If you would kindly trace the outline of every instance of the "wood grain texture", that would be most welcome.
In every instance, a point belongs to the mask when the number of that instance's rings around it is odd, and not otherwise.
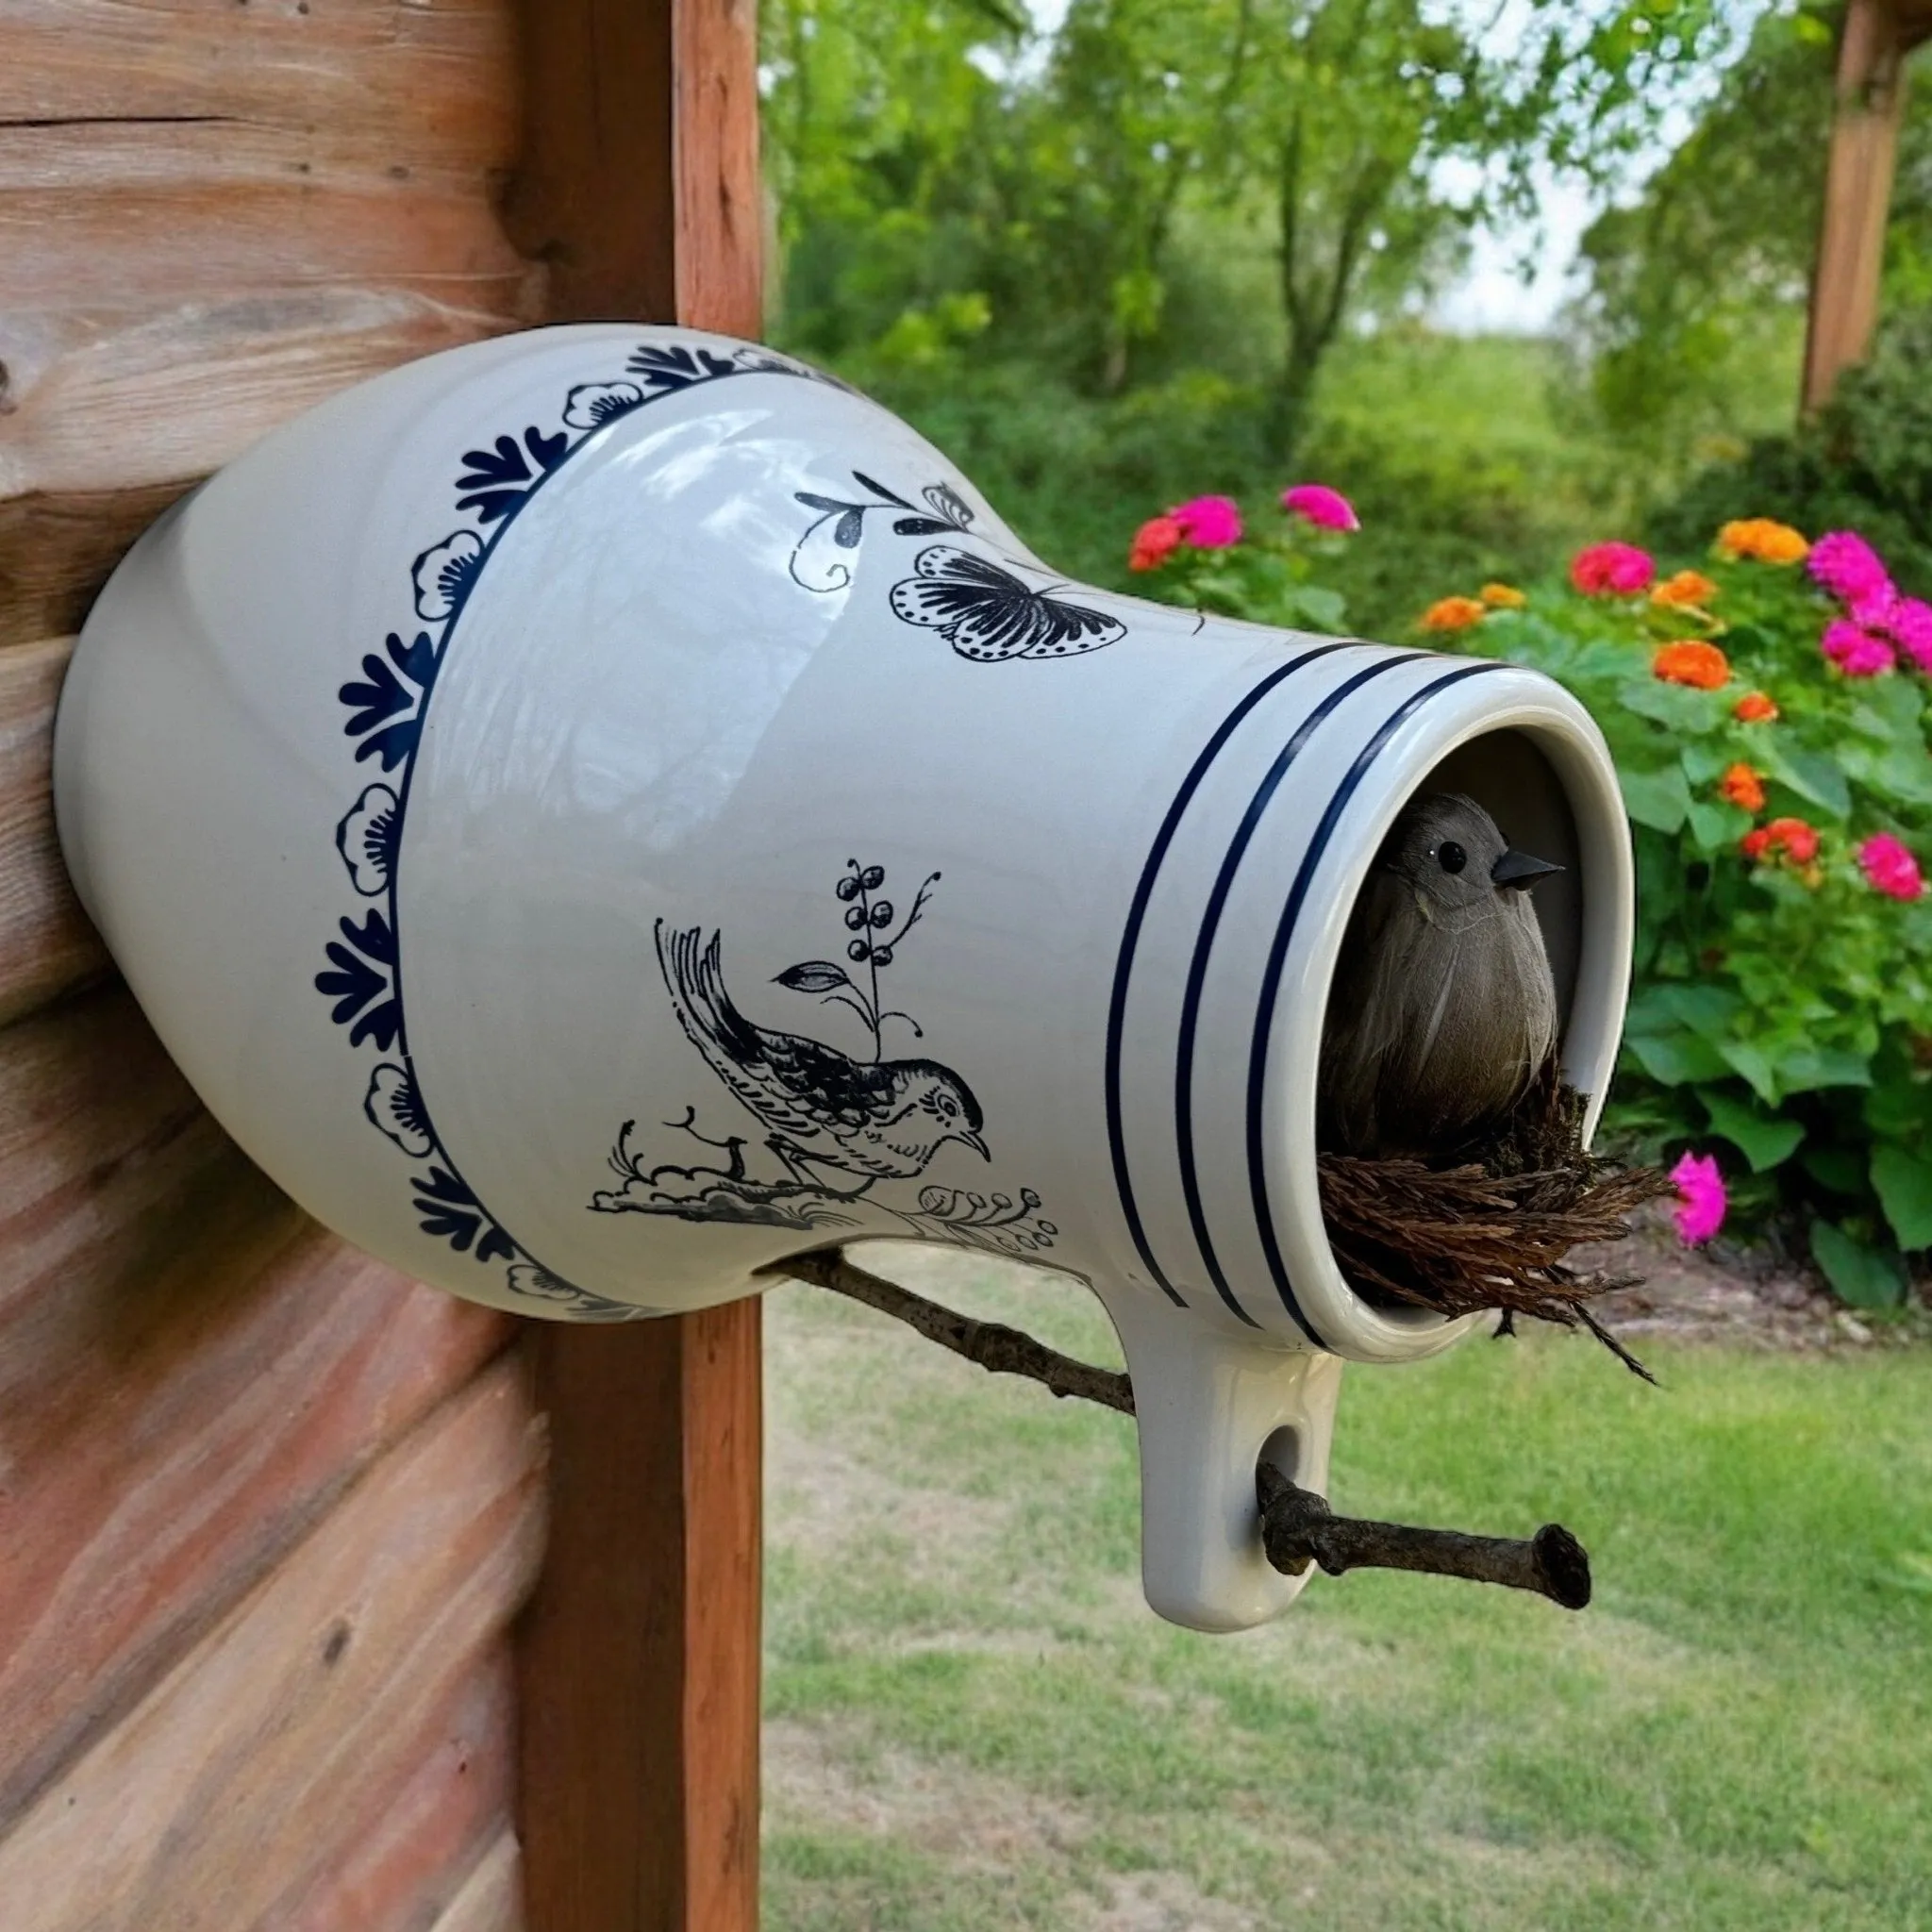
[[[486,196],[430,193],[407,185],[359,191],[275,182],[81,190],[16,190],[0,196],[0,306],[10,310],[141,307],[161,308],[191,301],[305,287],[381,285],[502,312],[513,312],[528,268],[507,242]]]
[[[115,495],[170,486],[173,493],[239,454],[269,430],[339,390],[397,365],[515,325],[515,308],[457,307],[401,290],[350,287],[294,290],[141,309],[0,312],[0,356],[7,367],[7,413],[0,416],[0,499],[40,496],[62,507],[37,518],[0,506],[0,621],[17,637],[25,624],[47,622],[47,591],[67,595],[58,614],[73,621],[75,578],[57,558],[30,555],[32,522],[112,526],[114,556],[139,532],[116,514]],[[10,582],[40,587],[39,607]]]
[[[437,1919],[430,1932],[524,1932],[526,1925],[522,1898],[522,1872],[518,1843],[513,1833],[506,1832],[487,1851],[443,1914]]]
[[[135,489],[8,498],[0,494],[0,648],[33,644],[55,635],[77,630],[99,589],[128,546],[156,516],[192,487],[192,480],[175,480]]]
[[[756,8],[753,0],[673,0],[675,42],[675,273],[677,317],[691,325],[754,339],[761,332],[763,205],[758,165]]]
[[[1904,104],[1904,62],[1913,32],[1896,0],[1848,0],[1840,33],[1832,130],[1805,351],[1802,407],[1807,413],[1824,407],[1842,372],[1865,358],[1877,321],[1885,238]]]
[[[198,121],[269,128],[329,130],[325,138],[365,145],[373,155],[428,147],[489,167],[507,159],[514,140],[513,18],[508,0],[0,0],[0,36],[8,54],[0,72],[0,124],[192,125]]]
[[[425,1932],[459,1901],[482,1860],[495,1852],[509,1830],[515,1695],[508,1650],[500,1646],[483,1657],[444,1711],[436,1715],[412,1761],[388,1782],[371,1785],[347,1809],[311,1835],[314,1869],[265,1914],[253,1932]]]
[[[10,1932],[220,1932],[256,1925],[282,1895],[303,1841],[412,1758],[458,1688],[472,1676],[525,1589],[538,1552],[541,1505],[538,1449],[518,1372],[508,1363],[476,1379],[374,1469],[317,1530],[0,1839],[0,1889]]]
[[[539,1404],[548,1419],[551,1442],[551,1527],[543,1572],[520,1634],[522,1701],[520,1814],[531,1932],[739,1932],[757,1924],[760,1375],[760,1306],[754,1298],[692,1314],[597,1332],[555,1327],[532,1335]]]
[[[532,1336],[539,1396],[552,1433],[551,1540],[538,1591],[520,1634],[521,1728],[520,1816],[530,1932],[750,1932],[758,1919],[760,1420],[759,1305],[750,1301],[619,1329],[550,1329]],[[549,268],[546,320],[667,319],[751,336],[759,323],[755,26],[749,0],[523,0],[525,142],[505,217],[513,240]]]
[[[522,253],[548,268],[546,321],[670,320],[679,315],[673,238],[677,204],[673,169],[672,0],[523,0],[520,8],[524,130],[520,157],[504,207],[506,231]]]
[[[507,1319],[406,1282],[308,1224],[226,1141],[198,1107],[118,983],[0,1032],[0,1822],[9,1817],[132,1703],[200,1632],[284,1553],[343,1486],[508,1340]]]
[[[53,714],[73,640],[54,639],[15,649],[0,649],[0,1026],[107,967],[105,948],[79,906],[68,879],[56,835],[50,788]]]

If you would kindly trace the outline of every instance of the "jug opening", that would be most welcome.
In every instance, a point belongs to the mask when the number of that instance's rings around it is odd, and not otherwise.
[[[1312,951],[1307,968],[1325,1029],[1345,930],[1386,835],[1412,798],[1436,792],[1464,792],[1488,810],[1513,847],[1565,868],[1539,878],[1531,901],[1551,963],[1563,1079],[1587,1100],[1583,1124],[1586,1145],[1601,1106],[1621,1033],[1632,935],[1630,838],[1618,787],[1595,728],[1566,701],[1508,689],[1513,669],[1462,684],[1463,705],[1448,707],[1388,790],[1365,805],[1322,944]],[[1286,1199],[1296,1223],[1285,1241],[1298,1300],[1322,1345],[1357,1361],[1412,1360],[1448,1346],[1484,1318],[1365,1299],[1355,1291],[1328,1242],[1317,1179],[1318,1054],[1308,1054],[1282,1083]]]

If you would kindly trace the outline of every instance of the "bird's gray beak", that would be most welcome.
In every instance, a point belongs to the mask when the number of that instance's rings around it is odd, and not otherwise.
[[[1541,876],[1564,871],[1565,867],[1510,848],[1507,850],[1492,866],[1491,875],[1493,884],[1499,889],[1528,891]]]
[[[978,1134],[972,1132],[960,1132],[954,1137],[978,1153],[981,1158],[990,1161],[991,1158],[990,1149],[985,1141]]]

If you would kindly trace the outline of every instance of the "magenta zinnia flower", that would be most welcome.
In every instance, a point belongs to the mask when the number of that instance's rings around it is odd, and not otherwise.
[[[1648,589],[1655,578],[1655,563],[1648,554],[1636,546],[1619,541],[1607,541],[1586,547],[1574,558],[1569,575],[1575,589],[1587,595],[1637,595]]]
[[[1190,500],[1173,508],[1168,514],[1180,527],[1185,541],[1195,547],[1209,549],[1229,547],[1239,542],[1242,535],[1242,525],[1239,508],[1231,498],[1219,495],[1208,495]]]
[[[1904,902],[1917,899],[1924,892],[1924,879],[1920,866],[1911,851],[1895,836],[1882,832],[1866,840],[1858,848],[1857,859],[1869,883],[1880,892]]]
[[[1283,491],[1280,501],[1285,511],[1301,516],[1319,528],[1341,532],[1354,532],[1359,528],[1358,518],[1347,499],[1333,488],[1318,484],[1300,484]]]
[[[1877,553],[1863,538],[1849,530],[1825,533],[1812,545],[1807,567],[1817,583],[1848,605],[1877,597],[1890,589],[1890,577]]]
[[[1849,676],[1864,677],[1877,675],[1893,670],[1896,657],[1890,643],[1848,619],[1833,619],[1826,626],[1820,642],[1824,654]]]
[[[1889,625],[1891,636],[1921,671],[1932,674],[1932,605],[1919,598],[1900,598],[1892,610]]]
[[[1724,1224],[1727,1208],[1726,1191],[1715,1157],[1695,1155],[1687,1150],[1669,1174],[1679,1193],[1674,1220],[1681,1241],[1688,1245],[1701,1245],[1716,1235]]]

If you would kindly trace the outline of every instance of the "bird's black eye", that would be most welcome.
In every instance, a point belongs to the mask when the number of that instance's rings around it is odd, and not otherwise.
[[[1467,864],[1467,856],[1463,847],[1457,842],[1445,841],[1438,848],[1437,856],[1439,863],[1444,872],[1452,874],[1460,874]]]

